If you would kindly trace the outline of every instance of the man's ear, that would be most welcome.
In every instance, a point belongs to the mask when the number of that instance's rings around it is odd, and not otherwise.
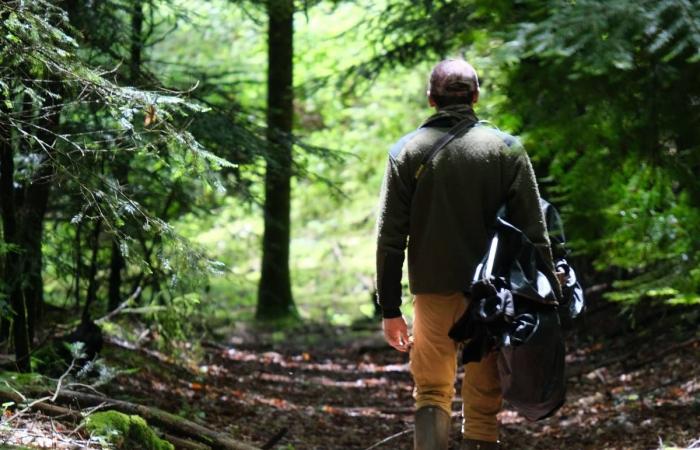
[[[436,107],[437,105],[435,101],[430,94],[430,91],[427,92],[428,99],[428,103],[430,107]]]
[[[473,95],[472,100],[472,104],[476,104],[478,102],[479,96],[479,90],[477,89],[475,93]]]

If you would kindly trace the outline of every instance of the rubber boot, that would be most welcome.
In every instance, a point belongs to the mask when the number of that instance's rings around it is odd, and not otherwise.
[[[415,414],[415,422],[414,445],[414,450],[448,450],[448,445],[451,419],[449,414],[441,408],[434,406],[426,406],[417,410]]]
[[[499,450],[500,446],[498,442],[493,442],[483,441],[477,440],[467,439],[462,441],[461,450]]]

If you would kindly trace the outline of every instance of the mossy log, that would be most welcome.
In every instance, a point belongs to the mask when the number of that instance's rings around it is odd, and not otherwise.
[[[173,444],[158,437],[156,433],[143,418],[137,415],[129,415],[112,410],[93,413],[84,420],[85,428],[93,435],[100,436],[113,445],[117,449],[128,449],[139,448],[143,450],[176,450]]]
[[[31,410],[36,411],[40,411],[49,416],[62,418],[64,419],[69,418],[78,423],[85,418],[80,411],[71,409],[45,402],[38,402],[31,405]],[[212,447],[193,440],[181,438],[167,433],[159,433],[159,437],[173,444],[177,449],[190,450],[212,450]],[[0,387],[0,401],[12,401],[18,405],[24,402],[24,399],[18,394]],[[0,446],[0,450],[4,450],[5,447]],[[14,449],[20,447],[10,447]]]
[[[208,428],[186,419],[159,409],[93,394],[66,390],[62,390],[58,393],[57,400],[61,402],[71,402],[76,401],[84,406],[91,406],[102,405],[126,414],[141,416],[150,423],[173,433],[186,436],[213,448],[223,450],[260,450],[259,448],[234,439],[226,434]],[[23,401],[16,393],[0,387],[0,397],[19,403]],[[39,396],[48,393],[44,390],[30,387],[23,389],[25,394]],[[43,402],[37,405],[56,406]],[[39,409],[44,410],[41,406]]]

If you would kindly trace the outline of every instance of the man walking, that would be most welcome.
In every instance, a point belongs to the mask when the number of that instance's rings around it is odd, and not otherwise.
[[[410,351],[410,366],[415,385],[414,394],[416,408],[414,444],[417,450],[447,450],[456,370],[457,345],[448,337],[449,329],[468,307],[469,298],[464,296],[477,265],[487,249],[492,225],[500,208],[506,206],[508,220],[523,231],[551,265],[551,254],[535,177],[529,158],[518,141],[510,135],[479,124],[473,109],[479,95],[478,77],[473,67],[465,61],[450,59],[438,63],[431,72],[427,94],[429,104],[437,110],[415,131],[403,137],[390,151],[381,194],[378,222],[377,271],[378,302],[382,309],[384,333],[387,342],[399,351]],[[463,408],[462,444],[465,449],[498,449],[498,429],[497,416],[502,402],[495,353],[490,353],[479,362],[467,364],[462,388]],[[409,283],[414,305],[413,337],[409,339],[407,325],[401,313],[401,278],[406,246],[408,250]],[[432,149],[449,131],[457,135],[442,150],[429,157]],[[456,134],[453,127],[458,124],[462,132]]]

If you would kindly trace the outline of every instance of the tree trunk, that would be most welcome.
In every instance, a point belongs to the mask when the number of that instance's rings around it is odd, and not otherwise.
[[[82,321],[84,323],[90,320],[90,309],[91,305],[95,304],[97,299],[97,292],[99,285],[97,281],[99,244],[99,237],[101,230],[102,221],[98,219],[95,224],[93,231],[92,242],[92,252],[88,277],[88,284],[85,303],[82,315]]]
[[[115,236],[112,243],[110,267],[110,273],[108,283],[108,311],[114,311],[121,303],[121,290],[122,276],[121,272],[125,266],[125,261],[120,249],[118,240]]]
[[[262,246],[262,263],[256,315],[258,319],[272,319],[296,315],[292,295],[289,265],[290,229],[290,184],[292,165],[292,144],[291,140],[293,109],[293,0],[267,0],[268,21],[268,83],[267,106],[267,130],[268,150],[265,183],[264,232]]]
[[[74,309],[77,314],[80,310],[81,292],[81,287],[82,255],[82,250],[81,246],[83,219],[76,224],[75,239],[75,249],[74,247],[75,255],[74,282],[74,296],[75,302]]]
[[[43,292],[43,257],[42,248],[44,217],[47,209],[50,190],[50,183],[45,178],[34,182],[25,188],[23,205],[19,212],[19,217],[21,225],[20,239],[24,254],[21,256],[23,271],[26,275],[26,282],[22,285],[23,295],[26,301],[28,328],[29,337],[32,341],[42,317],[44,301]],[[49,173],[48,162],[43,163],[48,167],[39,171]]]
[[[5,297],[9,299],[11,310],[11,316],[17,370],[21,372],[27,372],[31,370],[29,357],[30,351],[30,343],[27,325],[26,308],[25,299],[21,288],[23,275],[20,264],[20,243],[17,222],[17,214],[14,189],[14,153],[11,142],[11,131],[9,123],[0,121],[0,203],[2,208],[3,237],[6,244],[14,247],[5,253],[4,278]],[[0,106],[4,113],[9,113],[5,105],[4,99],[0,99]]]
[[[42,248],[44,219],[48,206],[52,179],[54,172],[50,160],[50,156],[41,154],[42,149],[37,149],[41,157],[41,165],[29,183],[19,192],[21,205],[18,209],[18,218],[20,226],[19,236],[24,253],[22,257],[22,267],[27,279],[22,288],[26,302],[29,336],[32,341],[43,314],[44,299],[43,294],[43,255]],[[38,129],[31,128],[25,131],[36,135],[38,139],[47,144],[48,148],[52,148],[54,141],[53,133],[58,129],[60,110],[57,98],[49,97],[39,113]],[[60,96],[63,90],[59,80],[49,77],[46,82],[57,85],[51,90]],[[31,99],[27,98],[24,105],[29,105],[30,113],[27,122],[32,121],[33,109]]]
[[[132,28],[130,48],[130,73],[129,73],[132,84],[136,85],[140,76],[142,58],[143,40],[142,36],[144,16],[142,0],[133,0],[133,6],[131,20],[131,28]]]
[[[143,25],[144,19],[143,0],[134,0],[131,18],[131,39],[130,48],[129,75],[131,83],[137,87],[140,76],[142,60],[143,38]],[[115,235],[113,239],[111,251],[110,272],[108,283],[108,311],[114,311],[121,303],[122,270],[126,267],[126,261],[122,254],[118,239]],[[114,174],[121,186],[127,183],[129,170],[130,155],[123,158],[117,157],[114,162]]]

